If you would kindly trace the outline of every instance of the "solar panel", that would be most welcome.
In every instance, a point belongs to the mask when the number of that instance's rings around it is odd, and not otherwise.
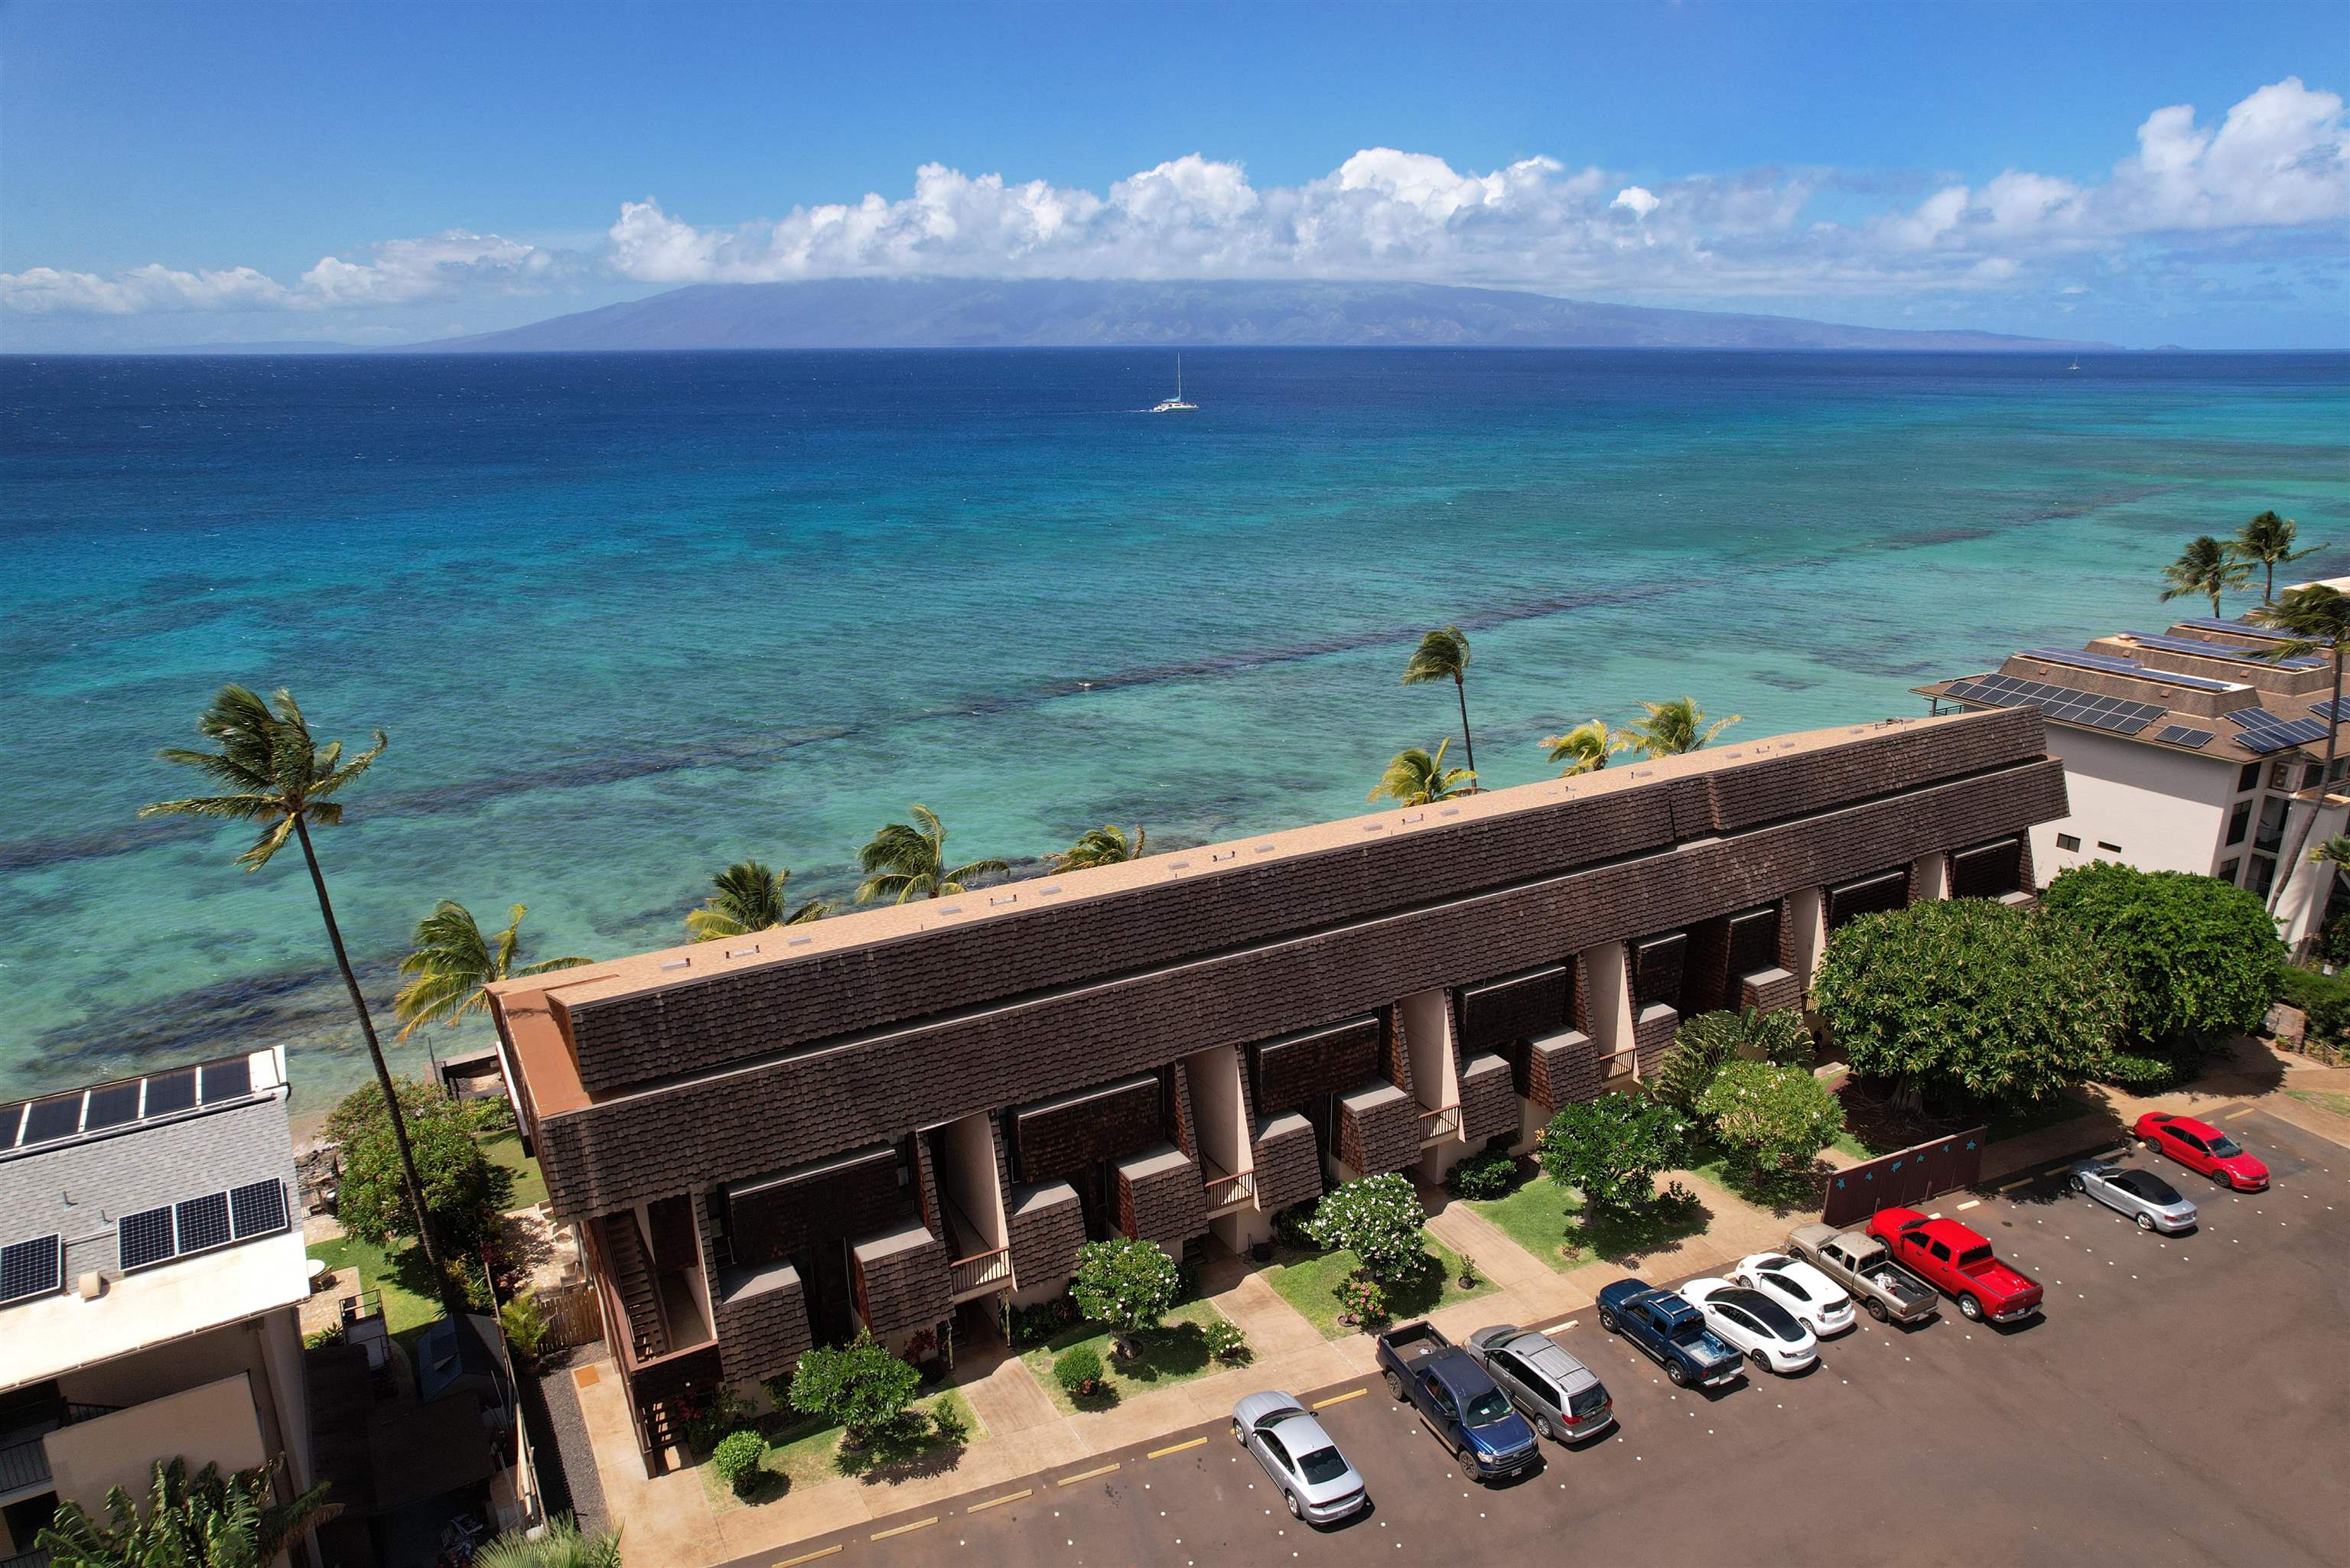
[[[229,1194],[234,1238],[240,1240],[284,1230],[288,1223],[284,1188],[275,1179],[254,1183],[234,1189]]]
[[[2199,691],[2229,691],[2241,684],[2157,670],[2134,660],[2061,648],[2046,648],[2023,650],[2023,657]]]
[[[2172,723],[2153,736],[2156,742],[2190,748],[2201,748],[2213,739],[2216,732]]]
[[[2051,719],[2121,734],[2135,734],[2168,711],[2159,705],[2144,703],[2004,675],[1994,675],[1952,682],[1945,694],[1956,699],[2002,706],[2031,706],[2040,709]]]
[[[169,1260],[174,1255],[172,1209],[167,1206],[124,1216],[118,1223],[118,1249],[120,1267],[126,1272]]]
[[[2204,618],[2196,618],[2180,621],[2177,624],[2204,630],[2271,641],[2293,641],[2291,635],[2278,630],[2255,626],[2242,621]]]
[[[2165,635],[2133,632],[2128,635],[2138,644],[2164,651],[2210,659],[2288,670],[2305,670],[2324,668],[2325,659],[2311,656],[2299,656],[2279,659],[2263,657],[2261,650]]]
[[[177,1251],[182,1255],[227,1244],[233,1238],[228,1195],[223,1191],[175,1205],[178,1237]]]
[[[2344,712],[2341,709],[2350,709],[2350,700],[2345,700],[2340,706],[2330,701],[2321,701],[2311,705],[2310,711],[2315,718],[2338,722],[2350,715]],[[5,1127],[5,1116],[0,1116],[0,1127]]]
[[[203,1099],[208,1105],[227,1099],[244,1096],[252,1093],[251,1062],[245,1056],[233,1059],[203,1064],[202,1071]]]
[[[61,1285],[62,1253],[60,1237],[54,1234],[0,1247],[0,1303],[13,1302],[57,1291]]]
[[[22,1141],[26,1147],[72,1136],[79,1130],[83,1095],[78,1093],[35,1102],[28,1112]]]
[[[137,1119],[140,1114],[141,1083],[133,1081],[109,1085],[89,1091],[88,1112],[83,1124],[83,1131],[88,1132],[121,1125]]]
[[[191,1108],[195,1105],[196,1078],[194,1068],[184,1068],[146,1078],[145,1116],[149,1117]]]
[[[2332,728],[2330,724],[2316,719],[2302,719],[2251,725],[2245,728],[2238,738],[2240,742],[2256,753],[2264,753],[2323,740]]]

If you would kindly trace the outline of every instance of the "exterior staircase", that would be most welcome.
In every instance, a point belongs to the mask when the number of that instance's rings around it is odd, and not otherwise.
[[[662,1323],[657,1293],[635,1217],[630,1211],[623,1210],[603,1216],[599,1222],[606,1257],[611,1270],[614,1285],[629,1319],[633,1356],[640,1363],[666,1354],[670,1348]]]

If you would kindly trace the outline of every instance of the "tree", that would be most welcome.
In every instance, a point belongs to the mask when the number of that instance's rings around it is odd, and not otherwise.
[[[2162,576],[2166,585],[2159,596],[2164,603],[2181,597],[2208,595],[2215,618],[2221,614],[2221,593],[2242,587],[2249,577],[2251,565],[2236,558],[2226,545],[2210,535],[2199,535],[2189,541],[2178,559],[2163,568]]]
[[[1107,1324],[1117,1337],[1120,1355],[1131,1357],[1139,1353],[1132,1338],[1142,1330],[1157,1327],[1180,1293],[1180,1275],[1174,1260],[1154,1241],[1121,1238],[1081,1245],[1071,1294],[1086,1317]]]
[[[2125,1027],[2134,1041],[2166,1053],[2205,1045],[2257,1028],[2278,991],[2285,950],[2259,898],[2210,877],[2177,871],[2148,872],[2114,861],[2099,861],[2062,872],[2043,894],[2043,909],[2085,928],[2110,960],[2126,987]]]
[[[1316,1244],[1327,1250],[1347,1249],[1355,1252],[1367,1274],[1375,1281],[1392,1282],[1424,1267],[1427,1255],[1423,1229],[1427,1215],[1410,1181],[1399,1174],[1391,1173],[1349,1180],[1322,1199],[1306,1228]]]
[[[510,978],[534,975],[589,963],[585,957],[568,956],[517,965],[520,950],[519,929],[527,909],[520,903],[509,907],[509,924],[493,940],[485,940],[473,917],[463,905],[443,898],[416,927],[411,952],[400,963],[400,972],[414,977],[395,995],[395,1012],[402,1025],[398,1037],[404,1040],[418,1028],[432,1023],[455,1023],[469,1012],[487,1012],[486,985]]]
[[[857,900],[861,903],[884,898],[894,903],[962,894],[968,882],[983,875],[1005,873],[1009,867],[1003,859],[984,859],[952,867],[945,867],[942,848],[948,834],[938,816],[921,804],[912,805],[913,824],[887,823],[859,852],[859,864],[868,879],[858,888]]]
[[[511,1189],[511,1173],[486,1157],[473,1135],[461,1105],[436,1086],[412,1077],[394,1078],[401,1116],[432,1229],[453,1247],[470,1254],[493,1235]],[[342,1099],[329,1115],[325,1132],[340,1145],[337,1215],[348,1233],[374,1246],[388,1246],[395,1236],[416,1237],[421,1230],[393,1150],[381,1091],[369,1085]]]
[[[2332,587],[2320,585],[2289,589],[2278,603],[2257,607],[2249,618],[2254,624],[2288,634],[2288,639],[2262,650],[2262,658],[2275,661],[2323,652],[2331,659],[2331,696],[2325,712],[2335,720],[2326,730],[2322,776],[2326,789],[2334,785],[2342,707],[2345,648],[2350,648],[2350,600]],[[2283,856],[2268,906],[2272,913],[2281,907],[2282,898],[2299,865],[2302,847],[2323,805],[2322,794],[2296,826],[2291,847]],[[2330,877],[2333,864],[2327,863],[2326,875]]]
[[[1653,1197],[1654,1178],[1680,1158],[1688,1126],[1675,1107],[1635,1095],[1610,1094],[1562,1106],[1536,1139],[1535,1160],[1554,1182],[1580,1190],[1592,1210],[1619,1211],[1641,1207]]]
[[[2035,1101],[2097,1072],[2123,1023],[2124,989],[2105,955],[2080,925],[1981,899],[1937,900],[1854,919],[1832,937],[1813,983],[1813,1002],[1856,1073],[1896,1080],[1905,1100]]]
[[[338,1516],[341,1506],[325,1501],[329,1487],[322,1482],[286,1503],[277,1501],[273,1479],[283,1458],[224,1476],[213,1463],[190,1477],[183,1458],[153,1462],[148,1507],[143,1514],[120,1486],[109,1489],[104,1500],[105,1519],[93,1519],[78,1502],[66,1501],[33,1542],[55,1568],[264,1568]]]
[[[1470,643],[1459,627],[1448,627],[1427,632],[1408,660],[1400,683],[1408,685],[1450,679],[1456,686],[1463,729],[1464,751],[1470,773],[1474,774],[1473,744],[1465,699],[1465,673],[1471,662]]]
[[[1445,768],[1443,761],[1450,739],[1445,740],[1433,754],[1419,747],[1409,748],[1396,754],[1375,786],[1367,794],[1366,800],[1376,800],[1384,795],[1392,796],[1399,806],[1423,805],[1469,793],[1476,779],[1472,770],[1463,767]]]
[[[140,808],[139,816],[174,815],[260,824],[260,836],[236,858],[249,873],[260,871],[292,836],[300,845],[328,936],[382,1093],[391,1101],[390,1075],[367,1006],[343,942],[309,831],[311,825],[332,827],[343,821],[343,803],[332,798],[365,773],[389,745],[384,731],[376,730],[369,748],[346,762],[340,741],[318,746],[289,690],[281,688],[267,701],[240,684],[224,685],[197,722],[198,732],[218,748],[213,751],[167,747],[160,759],[192,768],[227,793],[155,803]],[[412,1207],[422,1210],[421,1187],[396,1104],[390,1127]],[[463,1299],[452,1288],[429,1226],[418,1238],[452,1316],[464,1310]]]
[[[1084,833],[1067,850],[1048,857],[1048,863],[1054,870],[1062,871],[1117,864],[1142,857],[1147,833],[1139,824],[1130,836],[1115,825],[1107,825]]]
[[[1696,1111],[1708,1121],[1719,1143],[1747,1158],[1756,1175],[1792,1166],[1806,1166],[1845,1126],[1842,1103],[1806,1069],[1738,1059],[1721,1067],[1697,1102]]]
[[[813,921],[830,912],[831,905],[816,898],[792,908],[785,889],[791,874],[787,867],[770,869],[754,858],[731,865],[712,877],[712,892],[684,918],[689,932],[696,941],[743,936],[779,926]]]
[[[898,1425],[910,1406],[920,1386],[920,1373],[861,1330],[854,1342],[845,1346],[816,1348],[802,1356],[789,1392],[792,1406],[805,1414],[823,1417],[843,1427],[845,1445],[855,1449]]]
[[[1609,757],[1634,745],[1633,740],[1611,730],[1605,721],[1594,718],[1559,735],[1544,738],[1539,743],[1545,748],[1548,762],[1566,763],[1560,776],[1568,778],[1606,768]]]
[[[2324,547],[2321,543],[2295,550],[2297,525],[2293,520],[2281,517],[2272,510],[2267,510],[2242,524],[2227,545],[2231,555],[2248,566],[2258,565],[2264,570],[2263,606],[2275,603],[2273,576],[2276,566],[2307,556]]]
[[[1651,758],[1671,757],[1701,749],[1731,725],[1742,721],[1736,713],[1708,724],[1704,711],[1687,696],[1662,702],[1640,702],[1648,716],[1628,727],[1629,743]]]
[[[619,1531],[583,1533],[570,1514],[551,1518],[536,1538],[515,1532],[504,1533],[478,1550],[473,1559],[473,1568],[621,1568]]]
[[[1652,1096],[1684,1112],[1690,1111],[1722,1066],[1742,1056],[1783,1066],[1808,1068],[1816,1058],[1816,1043],[1798,1014],[1789,1011],[1765,1012],[1752,1008],[1700,1013],[1682,1021],[1648,1087]]]

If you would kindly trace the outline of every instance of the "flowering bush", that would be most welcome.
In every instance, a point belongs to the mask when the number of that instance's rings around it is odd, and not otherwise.
[[[1840,1132],[1844,1122],[1842,1104],[1809,1071],[1741,1059],[1722,1066],[1698,1100],[1696,1110],[1711,1123],[1716,1137],[1725,1147],[1747,1157],[1756,1172],[1806,1164]]]
[[[1340,1282],[1335,1291],[1340,1308],[1340,1322],[1351,1324],[1373,1325],[1386,1321],[1388,1314],[1384,1293],[1376,1281],[1358,1271]]]
[[[1105,1324],[1122,1338],[1157,1325],[1178,1299],[1181,1278],[1174,1260],[1154,1241],[1121,1239],[1084,1244],[1079,1251],[1077,1272],[1070,1293],[1079,1310],[1088,1318]]]
[[[1203,1342],[1210,1355],[1217,1360],[1230,1364],[1237,1364],[1249,1358],[1251,1350],[1243,1332],[1228,1319],[1216,1317],[1204,1325],[1201,1332]]]
[[[912,1402],[920,1383],[915,1369],[862,1332],[850,1345],[813,1349],[801,1359],[789,1391],[794,1407],[806,1414],[823,1416],[844,1428],[844,1440],[852,1447],[861,1446],[874,1433],[897,1424]]]
[[[1315,1241],[1325,1249],[1349,1249],[1357,1254],[1365,1272],[1374,1280],[1391,1280],[1425,1262],[1426,1251],[1422,1230],[1427,1215],[1411,1183],[1403,1176],[1392,1173],[1349,1181],[1322,1199],[1308,1227]]]

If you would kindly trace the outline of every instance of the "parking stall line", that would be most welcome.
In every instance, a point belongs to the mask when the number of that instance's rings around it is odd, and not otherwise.
[[[938,1522],[938,1516],[932,1516],[873,1533],[868,1540],[876,1541],[904,1534],[933,1525]]]
[[[999,1496],[967,1507],[964,1511],[966,1515],[1024,1499],[1033,1495],[1034,1488],[1024,1488],[1017,1491]]]
[[[1164,1457],[1204,1445],[1208,1440],[1207,1437],[1203,1436],[1149,1451],[1145,1458],[1153,1459]]]
[[[1318,1410],[1356,1398],[1363,1397],[1369,1390],[1359,1387],[1314,1402],[1312,1408]]]

